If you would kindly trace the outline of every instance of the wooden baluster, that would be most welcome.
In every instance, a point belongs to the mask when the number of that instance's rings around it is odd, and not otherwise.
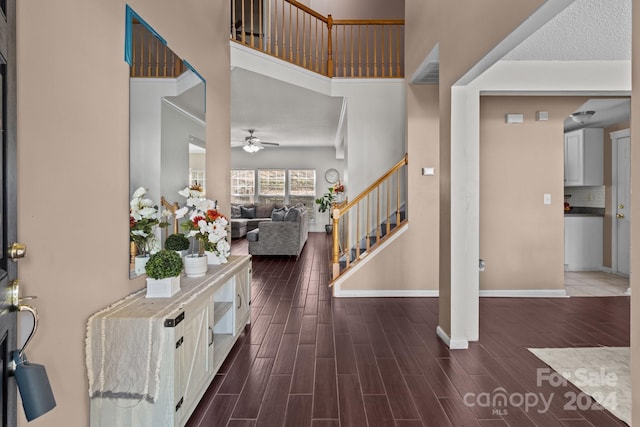
[[[366,25],[365,28],[366,51],[365,64],[365,73],[366,77],[370,77],[370,70],[371,66],[370,65],[371,63],[370,58],[369,47],[370,43],[369,34],[369,25]]]
[[[391,227],[390,229],[391,201],[391,192],[390,177],[386,182],[387,193],[386,210],[386,216],[385,216],[387,224],[386,225],[386,233],[387,235],[390,233]]]
[[[389,34],[388,38],[389,38],[389,77],[393,77],[393,49],[392,50],[393,45],[392,40],[393,42],[392,31],[392,27],[388,25],[388,30]]]
[[[153,42],[153,38],[155,38],[151,35],[149,35],[150,40],[149,47],[147,50],[148,52],[147,72],[147,77],[151,76],[151,72],[152,60],[151,56],[152,50],[151,50]]]
[[[384,26],[380,26],[381,40],[381,71],[382,77],[385,77],[385,37]]]
[[[274,3],[274,36],[274,42],[273,40],[274,48],[274,54],[277,58],[279,55],[279,39],[278,34],[279,36],[278,21],[278,0],[275,0]]]
[[[319,71],[318,64],[318,24],[319,20],[315,19],[315,33],[314,42],[315,46],[314,53],[314,65],[313,69],[317,72]]]
[[[281,35],[281,58],[286,58],[286,56],[287,52],[285,42],[286,44],[285,37],[285,24],[286,20],[285,13],[285,4],[284,0],[282,2],[282,17],[281,24],[282,28]]]
[[[241,34],[241,42],[246,45],[245,23],[246,23],[245,5],[245,1],[244,0],[240,0],[241,2],[241,28],[240,26]]]
[[[350,73],[349,77],[354,77],[354,49],[355,51],[353,36],[353,32],[354,26],[350,24],[350,63]]]
[[[236,20],[236,13],[235,0],[231,0],[232,5],[231,6],[231,15],[230,34],[230,38],[234,40],[236,39],[236,30],[235,26]]]
[[[307,36],[306,18],[306,14],[303,14],[303,50],[302,54],[303,60],[303,67],[308,69],[307,64],[307,39],[306,34]]]
[[[360,216],[359,211],[360,207],[360,203],[359,202],[356,206],[356,234],[357,238],[356,243],[356,259],[360,258],[361,245],[360,244],[360,235],[361,237],[360,230]]]
[[[254,4],[253,0],[249,0],[250,2],[250,30],[249,28],[250,34],[250,45],[255,48],[254,31]]]
[[[397,38],[396,45],[396,59],[397,69],[396,76],[399,77],[401,76],[400,52],[400,45],[401,47],[400,40],[401,35],[400,32],[400,27],[398,24],[396,27],[396,40]]]
[[[342,77],[346,77],[347,75],[347,60],[346,33],[346,29],[347,29],[345,25],[341,25],[342,31]]]
[[[295,37],[295,51],[296,65],[300,65],[300,27],[299,22],[300,10],[296,8],[296,16]]]
[[[289,56],[289,61],[292,62],[294,61],[293,43],[292,38],[292,25],[293,27],[292,20],[293,22],[292,15],[292,6],[289,2],[289,17],[288,34]]]
[[[259,2],[258,10],[259,24],[258,23],[259,31],[259,49],[264,52],[264,42],[263,23],[264,19],[262,7],[262,1]]]
[[[168,73],[168,50],[169,50],[167,46],[164,46],[163,53],[163,76],[166,77],[167,77]],[[176,75],[172,76],[170,77],[176,77],[174,76]]]
[[[374,55],[374,65],[373,63],[374,69],[374,77],[378,77],[377,52],[377,26],[373,25],[374,39],[374,43],[373,47]]]
[[[332,78],[334,75],[334,70],[333,55],[332,38],[332,34],[333,20],[332,15],[328,14],[327,31],[328,29],[327,36],[327,76]]]
[[[401,198],[400,194],[401,190],[401,179],[400,170],[399,168],[396,174],[397,178],[397,187],[396,192],[397,190],[396,205],[396,226],[399,226],[401,221],[400,208]]]
[[[358,27],[358,76],[362,78],[362,40],[361,33],[362,27],[360,24]]]

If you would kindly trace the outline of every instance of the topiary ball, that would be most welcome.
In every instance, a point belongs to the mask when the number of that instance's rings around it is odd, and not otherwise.
[[[183,260],[174,250],[161,250],[151,256],[145,267],[146,272],[148,277],[155,279],[161,279],[171,277],[179,276],[183,269]]]

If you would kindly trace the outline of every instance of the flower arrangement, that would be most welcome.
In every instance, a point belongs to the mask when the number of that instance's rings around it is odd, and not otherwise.
[[[147,191],[144,187],[139,187],[133,194],[130,204],[130,241],[135,243],[139,255],[145,256],[151,253],[155,253],[160,249],[159,244],[154,233],[155,227],[167,225],[160,221],[160,217],[158,211],[158,206],[154,205],[151,199],[145,198]]]
[[[213,201],[205,198],[204,194],[199,186],[192,186],[180,191],[179,194],[187,198],[186,206],[176,211],[176,218],[182,218],[188,216],[189,221],[184,221],[181,225],[182,229],[186,232],[187,237],[195,238],[199,244],[198,251],[199,255],[203,256],[205,251],[212,252],[221,259],[226,260],[230,253],[230,246],[227,240],[228,227],[229,223],[228,219],[217,210],[217,201]]]
[[[345,189],[344,190],[344,185],[339,181],[337,181],[333,188],[334,193],[343,193]]]

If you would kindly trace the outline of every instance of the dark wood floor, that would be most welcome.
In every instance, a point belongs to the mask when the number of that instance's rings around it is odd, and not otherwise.
[[[567,410],[565,392],[578,392],[571,384],[552,388],[548,382],[537,386],[537,368],[547,367],[528,351],[528,347],[629,346],[629,297],[550,299],[483,298],[480,303],[481,323],[480,341],[471,344],[470,349],[449,351],[435,335],[438,313],[438,298],[394,298],[332,299],[328,289],[327,236],[312,232],[299,261],[292,258],[253,257],[252,326],[239,340],[190,420],[187,426],[296,426],[328,427],[333,426],[412,426],[553,427],[626,426],[606,411],[593,409]],[[505,407],[470,406],[481,393],[495,397],[501,386],[515,404]],[[534,396],[552,399],[548,410],[541,404],[527,408],[517,400],[518,396]],[[234,252],[246,251],[246,243],[234,244]]]

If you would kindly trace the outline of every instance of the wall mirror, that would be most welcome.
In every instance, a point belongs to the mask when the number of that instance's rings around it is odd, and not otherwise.
[[[129,193],[131,202],[137,189],[143,187],[147,190],[144,198],[151,200],[162,214],[161,196],[170,204],[183,203],[178,191],[192,184],[205,185],[205,99],[206,83],[187,61],[181,58],[151,26],[127,6],[126,15],[125,60],[130,64],[130,138]],[[173,232],[172,218],[168,218],[170,226],[164,230],[153,226],[152,236],[143,243],[130,242],[129,253],[129,269],[131,279],[145,272],[142,266],[136,267],[136,256],[162,246],[167,234]],[[130,217],[130,234],[136,227],[136,221]],[[147,248],[139,248],[143,244]]]

